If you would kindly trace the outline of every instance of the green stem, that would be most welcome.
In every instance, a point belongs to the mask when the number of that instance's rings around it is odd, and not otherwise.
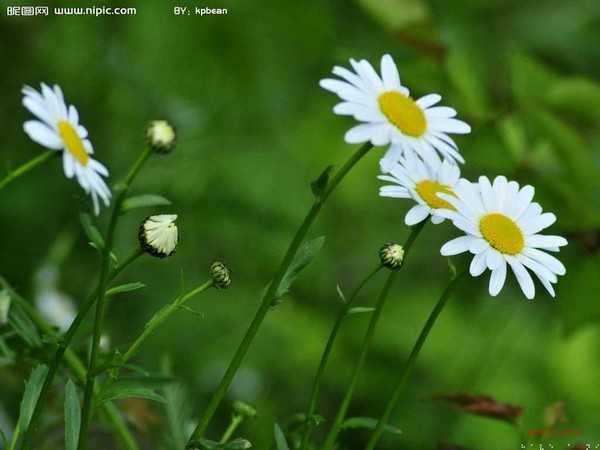
[[[330,181],[321,196],[317,197],[291,242],[273,280],[261,300],[261,304],[248,329],[242,341],[236,351],[219,385],[210,400],[189,440],[201,439],[209,423],[226,393],[253,340],[270,308],[275,294],[285,274],[311,226],[318,215],[321,208],[331,194],[348,173],[373,146],[368,143],[360,147],[340,169]]]
[[[48,150],[18,167],[3,178],[0,182],[0,190],[1,190],[17,178],[21,176],[45,162],[51,159],[52,155],[53,156],[59,155],[61,153],[54,150]]]
[[[152,151],[147,147],[136,161],[123,181],[117,188],[118,190],[111,215],[106,235],[102,256],[101,270],[98,285],[98,300],[97,298],[92,342],[92,346],[89,359],[82,409],[82,417],[79,436],[78,450],[85,450],[88,429],[91,420],[93,397],[95,384],[97,361],[99,350],[101,333],[105,310],[105,301],[111,255],[115,231],[119,216],[121,212],[121,206],[132,182]]]
[[[0,283],[5,289],[9,291],[11,298],[18,303],[36,326],[45,334],[59,338],[52,326],[46,322],[44,318],[39,314],[38,310],[17,293],[14,289],[4,278],[0,276]],[[111,402],[105,402],[102,406],[105,414],[127,450],[139,450],[139,449],[118,411]],[[68,347],[63,355],[66,362],[79,381],[84,382],[86,378],[86,370],[84,365],[75,353]],[[28,434],[26,429],[24,437]],[[21,446],[24,448],[25,441]]]
[[[183,304],[192,297],[206,290],[214,285],[213,281],[209,280],[186,294],[177,298],[163,309],[157,313],[154,317],[145,327],[143,331],[132,344],[122,358],[122,364],[124,364],[136,353],[143,342]]]
[[[43,385],[37,402],[34,408],[29,428],[24,433],[22,449],[25,450],[29,447],[29,442],[31,438],[37,432],[37,419],[41,410],[41,406],[59,368],[66,351],[69,347],[84,318],[95,302],[98,293],[97,288],[88,298],[79,311],[77,315],[64,335],[59,339],[59,343]],[[144,253],[139,247],[135,252],[112,271],[108,278],[109,283],[113,280],[128,266]],[[79,372],[85,374],[85,369],[82,365]]]
[[[342,423],[346,416],[351,401],[361,372],[365,363],[378,322],[390,289],[399,271],[404,265],[409,252],[415,240],[425,225],[425,220],[412,228],[411,232],[404,245],[404,258],[401,265],[397,270],[390,273],[380,293],[373,312],[371,316],[363,342],[358,360],[353,372],[349,386],[339,408],[333,423],[327,435],[323,446],[324,450],[329,450],[333,448]]]
[[[225,431],[219,443],[223,444],[227,443],[239,425],[243,422],[244,418],[244,416],[238,415],[233,415],[230,423],[228,427]]]
[[[340,310],[327,341],[316,372],[313,383],[308,407],[305,415],[306,421],[306,426],[299,449],[304,450],[307,446],[310,439],[313,428],[311,419],[315,413],[320,392],[321,380],[336,338],[343,321],[346,317],[358,294],[367,283],[383,268],[380,264],[377,268],[369,273],[354,290],[347,302]]]
[[[410,371],[416,360],[432,328],[456,286],[466,273],[466,269],[459,274],[451,279],[429,316],[403,368],[392,395],[388,401],[385,409],[378,422],[376,427],[369,440],[366,447],[367,450],[373,450],[377,444],[394,408],[398,402],[401,393]]]

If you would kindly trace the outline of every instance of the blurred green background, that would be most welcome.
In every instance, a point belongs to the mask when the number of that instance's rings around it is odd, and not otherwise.
[[[392,421],[404,434],[386,436],[379,448],[425,449],[446,442],[477,449],[517,449],[521,441],[515,429],[502,422],[466,415],[430,399],[440,393],[466,392],[491,395],[503,402],[523,406],[523,431],[544,428],[544,407],[564,400],[572,435],[545,440],[560,449],[578,443],[600,444],[600,332],[600,254],[600,2],[593,0],[399,0],[211,1],[199,6],[228,7],[227,16],[175,17],[168,2],[101,2],[107,6],[137,6],[136,17],[6,17],[5,5],[32,5],[32,1],[1,2],[0,32],[2,58],[0,115],[3,126],[0,163],[4,173],[43,151],[22,132],[22,123],[30,117],[20,103],[22,84],[59,83],[69,103],[75,104],[96,148],[96,157],[110,168],[112,182],[122,177],[142,149],[146,121],[165,116],[178,126],[178,145],[173,155],[151,158],[131,191],[165,195],[173,206],[124,215],[117,233],[117,254],[126,255],[136,244],[137,227],[146,214],[165,212],[179,214],[180,245],[175,256],[163,261],[145,256],[120,279],[145,282],[147,288],[112,300],[105,325],[113,348],[125,349],[154,311],[182,291],[204,281],[211,261],[224,259],[234,272],[234,283],[229,291],[210,291],[189,303],[200,315],[181,311],[153,336],[134,362],[159,373],[168,359],[190,417],[198,417],[258,307],[259,293],[268,282],[312,199],[309,184],[327,164],[340,165],[354,149],[342,140],[352,121],[331,113],[337,99],[317,86],[335,64],[347,65],[348,58],[365,58],[376,64],[383,53],[391,53],[414,96],[437,91],[473,127],[473,134],[456,138],[467,161],[464,177],[503,175],[536,186],[536,199],[560,219],[550,232],[565,235],[571,244],[559,255],[568,268],[553,301],[538,284],[536,300],[527,302],[512,277],[498,298],[487,295],[487,277],[469,280],[450,302],[428,340]],[[260,449],[271,446],[273,420],[286,425],[293,414],[304,411],[316,365],[340,303],[336,295],[337,282],[348,292],[377,262],[377,251],[384,242],[404,240],[408,231],[402,220],[411,202],[378,197],[378,161],[383,149],[374,149],[333,195],[310,235],[327,237],[324,249],[302,275],[289,296],[270,313],[209,432],[216,439],[228,423],[231,402],[237,398],[256,405],[261,417],[238,431]],[[92,204],[75,181],[65,179],[59,161],[52,161],[1,191],[0,271],[25,297],[34,298],[37,271],[47,263],[59,268],[59,290],[81,302],[97,283],[98,256],[81,231],[79,212]],[[448,279],[447,262],[438,254],[441,244],[459,233],[448,224],[426,227],[390,297],[349,415],[378,417],[421,326]],[[329,419],[335,413],[359,350],[368,317],[360,314],[346,321],[325,377],[319,413]],[[32,355],[15,337],[5,339],[13,357],[3,357],[0,372],[0,418],[6,431],[14,423]],[[161,405],[149,402],[123,403],[144,448],[174,449]],[[45,449],[62,448],[60,385],[47,404]],[[350,429],[341,435],[342,448],[362,449],[368,432]],[[368,286],[359,302],[371,304],[384,279],[381,275]],[[96,426],[95,448],[113,448],[112,440]],[[83,354],[89,341],[89,323],[76,348]],[[107,214],[104,209],[98,224],[104,230]],[[314,435],[321,438],[327,422]]]

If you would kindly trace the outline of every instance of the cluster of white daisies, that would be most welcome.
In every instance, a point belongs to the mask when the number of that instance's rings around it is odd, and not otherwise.
[[[531,300],[536,293],[530,270],[551,295],[555,296],[553,285],[566,270],[563,264],[548,252],[556,252],[568,242],[561,236],[538,234],[557,220],[554,214],[542,211],[542,207],[533,200],[534,188],[528,185],[520,187],[518,183],[499,175],[492,181],[483,175],[474,183],[461,178],[459,164],[465,161],[450,134],[466,134],[470,132],[469,125],[455,117],[457,113],[453,108],[438,105],[442,96],[430,93],[414,101],[408,88],[402,85],[397,67],[389,54],[381,58],[381,77],[369,62],[350,60],[352,70],[337,66],[332,71],[338,78],[321,79],[320,86],[336,94],[343,100],[334,107],[335,114],[351,116],[360,123],[346,132],[345,139],[348,143],[370,143],[375,146],[390,146],[380,162],[381,174],[378,179],[392,183],[380,188],[380,196],[411,199],[416,203],[406,214],[405,221],[406,225],[414,225],[430,217],[434,225],[448,219],[465,234],[442,245],[441,254],[448,256],[468,252],[474,255],[469,268],[471,275],[479,276],[488,268],[491,272],[488,291],[495,297],[506,283],[507,265],[511,268],[525,296]]]

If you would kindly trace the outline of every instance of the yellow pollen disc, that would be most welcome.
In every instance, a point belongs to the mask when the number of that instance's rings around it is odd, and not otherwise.
[[[415,137],[419,137],[423,135],[427,127],[426,119],[423,112],[413,99],[396,91],[387,91],[378,96],[378,102],[380,109],[390,122],[407,135]]]
[[[504,254],[515,255],[520,253],[524,247],[525,241],[523,233],[516,223],[511,218],[499,213],[492,213],[484,215],[480,220],[479,229],[483,236],[493,248]]]
[[[58,121],[59,134],[66,148],[71,154],[81,165],[86,166],[89,160],[89,156],[83,144],[83,142],[76,131],[70,123],[64,120]]]
[[[451,204],[437,196],[438,193],[442,193],[451,195],[455,195],[449,186],[437,182],[432,180],[423,180],[416,184],[415,188],[420,197],[427,203],[430,208],[439,209],[447,209],[456,210]]]

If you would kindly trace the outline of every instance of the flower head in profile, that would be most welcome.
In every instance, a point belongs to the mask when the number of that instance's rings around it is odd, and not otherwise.
[[[165,154],[171,152],[174,148],[176,140],[176,134],[175,129],[167,120],[152,120],[149,124],[146,130],[146,138],[148,143],[155,152]]]
[[[448,160],[441,161],[435,154],[428,162],[421,161],[412,151],[408,151],[396,161],[384,157],[380,162],[381,170],[385,173],[377,178],[394,184],[380,187],[380,196],[387,197],[413,199],[417,204],[410,209],[405,217],[405,223],[410,226],[420,223],[429,216],[434,224],[439,224],[445,219],[435,212],[442,208],[453,209],[452,205],[439,197],[437,193],[445,193],[454,196],[454,187],[460,178],[460,171],[458,166]]]
[[[343,101],[334,107],[334,113],[341,115],[348,115],[362,123],[350,129],[345,136],[346,142],[351,143],[371,142],[375,147],[391,143],[396,144],[396,149],[403,151],[412,150],[416,152],[425,160],[438,153],[443,157],[460,162],[464,162],[456,144],[448,134],[465,134],[470,132],[469,124],[455,118],[457,112],[450,107],[436,106],[442,98],[437,94],[429,94],[415,100],[410,95],[408,88],[402,85],[398,70],[391,56],[386,54],[381,58],[381,78],[371,64],[365,60],[357,61],[350,59],[353,71],[339,66],[334,67],[333,71],[340,79],[324,79],[320,81],[320,86],[338,95]]]
[[[170,214],[152,215],[145,219],[141,225],[138,233],[140,244],[145,251],[154,256],[162,258],[172,255],[175,251],[178,241],[178,230],[175,221],[178,215]]]
[[[85,192],[91,195],[93,202],[95,214],[99,214],[99,197],[108,206],[111,194],[103,178],[108,176],[108,171],[105,166],[89,156],[94,153],[87,131],[79,122],[79,115],[77,109],[72,105],[67,105],[60,87],[56,85],[52,88],[42,83],[40,93],[28,85],[23,88],[23,105],[39,120],[29,120],[24,123],[24,131],[33,141],[47,148],[58,151],[62,151],[62,157],[64,172],[67,178],[75,177]]]
[[[474,255],[470,265],[470,273],[474,276],[479,276],[488,268],[491,272],[489,291],[492,296],[496,296],[504,285],[507,273],[507,265],[511,268],[523,292],[529,300],[535,297],[535,286],[528,269],[533,272],[551,296],[555,296],[553,284],[557,282],[557,275],[564,275],[566,271],[565,266],[548,252],[558,252],[560,247],[566,245],[567,241],[563,237],[538,234],[556,221],[556,216],[550,212],[543,213],[540,204],[533,202],[534,188],[528,185],[521,188],[515,181],[509,181],[503,176],[496,177],[492,183],[483,175],[476,184],[461,179],[455,189],[455,195],[437,194],[455,208],[442,210],[437,213],[452,220],[455,226],[464,232],[465,236],[458,237],[444,244],[441,249],[442,255],[450,256],[469,251]]]

